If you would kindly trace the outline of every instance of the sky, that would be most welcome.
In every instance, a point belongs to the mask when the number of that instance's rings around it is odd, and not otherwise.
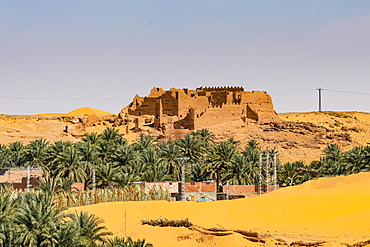
[[[318,88],[322,88],[322,110],[370,112],[370,0],[345,1],[331,0],[310,1],[290,0],[266,0],[262,1],[238,0],[171,0],[165,1],[143,0],[1,0],[0,8],[0,114],[31,114],[57,112],[64,113],[86,106],[117,113],[130,102],[135,95],[146,96],[153,87],[194,89],[201,86],[243,86],[246,91],[261,90],[271,94],[276,112],[302,112],[318,110]]]

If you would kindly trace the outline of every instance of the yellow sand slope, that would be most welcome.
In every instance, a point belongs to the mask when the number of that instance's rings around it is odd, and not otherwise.
[[[38,114],[36,115],[47,116],[82,116],[95,115],[99,116],[114,115],[113,113],[108,112],[100,110],[93,108],[88,107],[84,107],[72,111],[68,113],[52,113]]]
[[[322,178],[315,181],[310,181],[302,185],[278,190],[258,197],[228,201],[206,202],[201,203],[189,202],[168,202],[162,201],[140,202],[124,202],[106,203],[76,208],[93,213],[105,220],[105,225],[116,235],[123,236],[127,235],[136,238],[143,238],[157,246],[260,246],[260,243],[254,243],[247,240],[241,235],[236,233],[227,236],[219,237],[204,234],[184,228],[165,228],[141,225],[140,220],[164,217],[171,219],[179,219],[188,217],[192,223],[205,227],[222,227],[220,228],[250,230],[271,235],[271,244],[278,238],[285,239],[288,243],[299,240],[308,241],[329,241],[325,245],[341,245],[340,243],[352,243],[370,239],[370,173],[362,173],[345,177]]]

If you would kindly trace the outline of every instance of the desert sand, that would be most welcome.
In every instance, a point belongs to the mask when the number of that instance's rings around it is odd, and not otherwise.
[[[93,115],[100,116],[113,115],[115,114],[105,111],[99,110],[94,108],[86,107],[81,107],[83,108],[76,109],[68,113],[53,113],[37,114],[35,115],[42,116],[86,116]]]
[[[239,141],[241,149],[245,146],[248,140],[255,139],[263,149],[268,148],[275,148],[279,154],[279,158],[281,162],[286,162],[302,160],[309,164],[311,161],[320,159],[323,150],[330,144],[336,143],[343,151],[348,150],[360,145],[365,145],[370,142],[370,113],[356,112],[303,112],[301,113],[278,113],[280,118],[291,123],[297,123],[297,126],[275,128],[268,125],[251,125],[244,127],[236,126],[231,123],[216,125],[209,127],[210,131],[215,132],[215,141],[224,141],[231,137]],[[0,115],[0,144],[8,144],[11,142],[20,141],[27,145],[31,140],[42,139],[52,142],[61,140],[76,142],[80,140],[84,132],[95,132],[100,133],[113,124],[102,121],[97,124],[86,126],[87,118],[93,115],[97,116],[102,119],[106,117],[115,118],[114,114],[89,107],[84,107],[70,112],[61,116],[57,113],[29,116]],[[141,126],[141,131],[131,131],[135,125],[131,124],[129,133],[126,133],[126,126],[117,126],[120,133],[125,135],[125,137],[129,142],[133,142],[142,134],[152,134],[153,128],[146,126]],[[68,133],[64,132],[68,125]],[[324,133],[326,129],[331,132]],[[75,120],[80,120],[77,124]],[[310,126],[311,123],[314,127]]]
[[[80,211],[87,211],[95,214],[104,220],[107,227],[114,235],[145,239],[156,246],[271,246],[284,239],[288,245],[292,242],[301,241],[308,243],[324,241],[323,246],[346,246],[343,244],[353,244],[370,239],[370,173],[361,173],[345,177],[323,178],[307,182],[298,186],[284,188],[256,197],[227,201],[203,202],[174,202],[160,201],[138,202],[119,202],[105,203],[70,209]],[[178,228],[141,225],[140,219],[155,219],[159,217],[174,219],[189,218],[194,225],[210,228],[238,229],[256,232],[262,234],[265,243],[251,242],[238,233],[232,233],[226,236],[219,236],[209,235],[182,227]]]
[[[0,144],[8,144],[12,142],[20,141],[24,144],[28,144],[31,140],[44,139],[50,142],[63,141],[78,142],[80,139],[84,131],[94,132],[92,131],[101,132],[108,126],[94,126],[94,128],[86,129],[81,122],[86,121],[89,116],[93,115],[101,117],[104,116],[113,116],[115,114],[104,111],[88,107],[84,107],[72,111],[68,113],[51,113],[31,115],[0,115]],[[65,132],[67,126],[70,131],[70,133]]]

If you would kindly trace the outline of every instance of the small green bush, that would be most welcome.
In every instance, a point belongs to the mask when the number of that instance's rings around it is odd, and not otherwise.
[[[152,226],[169,227],[189,227],[193,225],[189,220],[188,218],[183,219],[183,218],[180,220],[173,220],[165,218],[159,217],[161,218],[155,219],[141,220],[142,225],[147,224]]]

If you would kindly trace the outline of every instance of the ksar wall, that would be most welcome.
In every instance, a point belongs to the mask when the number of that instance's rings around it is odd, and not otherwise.
[[[245,92],[243,87],[200,87],[195,90],[171,88],[169,91],[154,87],[148,96],[142,97],[136,95],[131,103],[121,111],[120,115],[141,117],[142,116],[154,116],[154,127],[159,128],[164,128],[187,129],[192,130],[223,123],[232,122],[244,126],[250,123],[259,124],[280,121],[274,109],[271,97],[265,92],[257,91]],[[168,123],[172,123],[170,127]]]

